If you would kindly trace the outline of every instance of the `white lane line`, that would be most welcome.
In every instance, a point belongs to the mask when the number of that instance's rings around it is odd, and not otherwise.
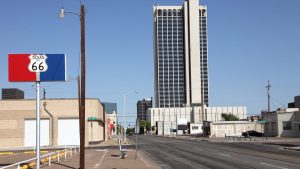
[[[107,151],[107,149],[98,149],[95,151],[100,152]]]
[[[101,169],[102,165],[101,165],[105,156],[107,152],[108,151],[104,151],[104,153],[101,158],[99,162],[100,163],[97,163],[94,167],[94,168],[98,168],[100,165],[100,169]]]
[[[198,148],[196,148],[197,150],[202,151],[204,149]]]
[[[137,154],[148,168],[151,167],[149,165],[139,153],[137,153]]]
[[[288,168],[277,166],[266,163],[261,162],[260,164],[272,167],[282,169],[288,169]]]
[[[231,157],[231,155],[220,153],[217,154],[228,157]]]

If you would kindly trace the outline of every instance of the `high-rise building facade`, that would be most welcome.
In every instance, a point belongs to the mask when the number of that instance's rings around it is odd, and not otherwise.
[[[207,6],[199,6],[199,0],[185,0],[183,6],[153,6],[154,24],[154,30],[155,80],[155,101],[156,107],[180,107],[189,105],[198,106],[202,104],[208,106],[208,88],[208,64],[207,33]]]
[[[117,103],[115,103],[103,102],[102,104],[104,108],[106,113],[109,114],[113,114],[114,112],[117,113]]]
[[[139,100],[137,103],[137,119],[142,120],[146,120],[146,117],[148,108],[152,108],[152,99],[142,99],[144,100]]]

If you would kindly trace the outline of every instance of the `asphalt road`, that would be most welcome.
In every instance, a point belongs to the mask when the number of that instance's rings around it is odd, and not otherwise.
[[[142,152],[153,163],[164,169],[202,169],[210,168],[213,169],[219,168],[230,169],[248,169],[252,168],[261,169],[300,169],[300,152],[298,151],[284,150],[281,146],[259,143],[213,143],[205,141],[180,140],[172,138],[169,138],[147,135],[149,136],[138,136],[138,151]],[[129,137],[134,141],[136,137]]]

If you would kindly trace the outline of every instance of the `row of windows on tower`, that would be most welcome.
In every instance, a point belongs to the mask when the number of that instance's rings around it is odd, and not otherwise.
[[[165,24],[170,24],[172,23],[182,25],[184,24],[183,20],[184,22],[183,18],[179,17],[175,17],[169,18],[160,17],[157,19],[157,23],[158,25]],[[207,25],[207,21],[206,18],[201,18],[200,16],[199,20],[199,24],[202,25]]]
[[[161,63],[166,62],[173,61],[178,62],[176,61],[182,62],[184,61],[182,51],[180,54],[179,52],[177,53],[170,54],[166,53],[159,53],[158,61]]]
[[[183,76],[177,77],[176,78],[168,76],[161,76],[157,79],[159,80],[159,85],[163,87],[171,86],[175,85],[173,86],[184,86],[184,82],[185,80]]]
[[[177,73],[181,74],[179,73],[183,73],[183,71],[181,68],[179,71],[175,69],[173,72],[173,68],[169,68],[165,67],[164,68],[160,67],[159,70],[161,71],[166,70],[164,71],[169,71],[171,73],[177,74]]]
[[[164,48],[159,48],[158,50],[159,54],[169,54],[178,53],[182,54],[183,53],[183,49],[182,45],[179,47],[173,45],[174,47],[173,48],[165,49],[166,48],[162,49]]]
[[[170,64],[175,63],[173,64],[178,64],[183,65],[183,57],[178,57],[170,56],[169,59],[166,57],[159,57],[159,64],[168,64],[168,63]]]
[[[181,32],[163,32],[165,33],[161,33],[157,34],[157,36],[159,40],[169,40],[173,39],[174,40],[179,39],[183,39],[183,33]]]
[[[173,86],[178,88],[179,91],[180,90],[185,90],[183,89],[179,89],[180,87],[183,88],[184,88],[184,80],[183,78],[181,79],[173,79],[175,80],[170,79],[170,81],[166,81],[162,82],[160,79],[160,86],[159,84],[160,90],[160,91],[164,91],[161,89],[165,89],[163,90],[170,88],[170,86]]]
[[[182,24],[178,22],[160,22],[157,24],[158,28],[163,28],[172,27],[170,28],[175,27],[179,27],[183,28],[183,24]]]
[[[182,36],[183,34],[183,30],[182,28],[172,27],[174,28],[170,28],[158,29],[157,34],[160,35],[172,35],[170,36],[178,35]]]
[[[168,40],[160,40],[159,39],[158,44],[170,44],[168,43],[175,44],[182,44],[183,42],[183,40],[179,39],[172,39],[174,40],[170,39]]]
[[[173,85],[166,84],[158,86],[160,87],[160,91],[162,92],[168,90],[173,90],[173,89],[177,91],[177,89],[179,93],[179,91],[184,92],[184,86],[182,85],[183,86],[179,85],[174,85],[176,84]]]
[[[163,68],[166,69],[169,67],[171,71],[172,68],[173,70],[173,66],[175,68],[182,68],[183,70],[184,66],[183,62],[173,62],[165,61],[163,62],[159,62],[159,70]]]
[[[165,28],[165,29],[170,28],[170,29],[174,27],[180,27],[184,26],[182,24],[178,22],[173,21],[171,22],[159,22],[157,25],[159,30],[160,29]],[[207,24],[205,23],[203,23],[198,26],[201,28],[206,28],[203,30],[206,30]]]
[[[183,14],[183,10],[179,9],[158,9],[157,11],[157,15],[160,16],[182,16]],[[199,16],[204,16],[205,18],[206,14],[206,9],[199,9]]]
[[[183,27],[183,25],[184,25],[182,20],[174,19],[172,20],[163,20],[165,21],[160,20],[157,22],[157,26],[160,27],[164,27],[169,26],[173,27],[174,26]],[[202,24],[204,24],[203,21]]]
[[[159,45],[163,45],[176,44],[176,45],[179,44],[183,44],[183,40],[180,38],[177,39],[173,38],[167,38],[165,39],[158,39],[158,43]]]
[[[163,33],[158,33],[157,35],[158,39],[167,38],[171,38],[177,36],[179,37],[177,38],[183,37],[183,32],[181,31],[174,32],[168,31]]]
[[[172,23],[168,23],[170,24],[159,24],[158,26],[158,30],[163,29],[167,30],[168,29],[178,29],[176,28],[181,29],[183,29],[183,26],[180,24]]]
[[[167,62],[161,63],[160,61],[159,66],[159,67],[168,66],[172,67],[176,67],[180,66],[180,68],[184,68],[184,65],[182,61],[182,63],[178,62]]]
[[[173,51],[167,50],[159,51],[158,55],[159,59],[160,60],[165,59],[162,61],[168,61],[173,60],[178,61],[179,58],[181,62],[182,60],[183,62],[183,53],[182,49],[176,49],[174,46]],[[171,49],[173,48],[168,48]]]
[[[163,86],[165,87],[170,86],[174,86],[172,85],[176,86],[180,85],[178,86],[184,86],[184,77],[180,77],[176,79],[165,77],[166,78],[160,77],[159,78],[159,85],[162,85],[163,88]],[[166,84],[168,86],[165,86]]]
[[[164,86],[166,84],[177,86],[180,85],[184,85],[184,77],[182,76],[160,76],[159,79],[160,85]]]
[[[176,36],[174,35],[181,37],[179,36],[183,36],[183,30],[181,29],[174,29],[168,28],[170,29],[159,29],[157,35],[159,37],[172,36]]]
[[[159,50],[159,54],[183,54],[183,44],[181,45],[174,44],[170,46],[172,47],[166,47],[171,45],[166,45],[165,47],[165,45],[161,45],[159,49],[157,50]],[[166,48],[162,48],[162,46],[163,46]]]
[[[164,46],[164,49],[167,49],[169,46],[169,50],[170,48],[174,50],[174,46],[175,47],[179,46],[180,48],[183,47],[183,43],[175,43],[177,44],[169,43],[166,43],[162,44],[158,44],[158,47],[162,49],[163,49]]]
[[[158,55],[158,62],[162,63],[165,62],[172,62],[176,63],[178,62],[183,63],[184,61],[184,57],[182,52],[175,52],[171,53],[163,52],[159,52]]]
[[[159,63],[159,67],[163,67],[164,65],[164,67],[168,66],[173,67],[177,67],[184,68],[184,66],[183,62],[179,63],[181,62],[175,61],[173,62],[161,62]]]
[[[157,9],[157,15],[160,16],[182,16],[183,12],[182,14],[182,10],[172,9],[174,10],[168,9],[170,10],[162,9],[164,10],[159,9],[158,11]]]
[[[160,99],[165,101],[165,103],[172,102],[175,100],[185,100],[185,98],[184,93],[178,94],[177,93],[173,94],[167,93],[169,94],[160,94]],[[163,102],[162,100],[161,102]]]
[[[164,108],[175,107],[183,107],[185,102],[185,97],[183,98],[179,98],[178,100],[178,98],[174,100],[170,100],[166,98],[161,98],[161,100],[166,99],[165,101],[160,101],[160,107],[166,107]],[[161,113],[165,112],[163,111],[161,112],[159,113]]]
[[[172,29],[165,29],[161,30],[159,29],[157,33],[158,36],[164,36],[162,35],[168,36],[166,35],[170,36],[174,36],[183,37],[183,32],[181,28],[177,29],[176,28]]]
[[[174,94],[183,95],[185,91],[184,90],[184,89],[175,88],[161,87],[160,88],[159,93],[162,95],[170,94]],[[162,89],[164,90],[161,90]]]
[[[170,31],[179,29],[177,30],[183,30],[183,27],[180,25],[176,26],[178,25],[159,25],[157,28],[157,30],[169,30]]]
[[[158,25],[167,24],[179,25],[183,25],[183,20],[179,18],[172,18],[170,19],[159,19],[157,22]],[[201,21],[202,24],[207,23],[202,21]]]

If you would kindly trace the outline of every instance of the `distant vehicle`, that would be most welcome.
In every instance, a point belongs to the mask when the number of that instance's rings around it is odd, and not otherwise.
[[[128,135],[129,136],[133,136],[133,132],[129,132]]]
[[[247,137],[251,137],[249,136],[254,137],[263,137],[264,135],[264,133],[258,132],[254,130],[248,130],[250,131],[242,132],[242,136]]]

